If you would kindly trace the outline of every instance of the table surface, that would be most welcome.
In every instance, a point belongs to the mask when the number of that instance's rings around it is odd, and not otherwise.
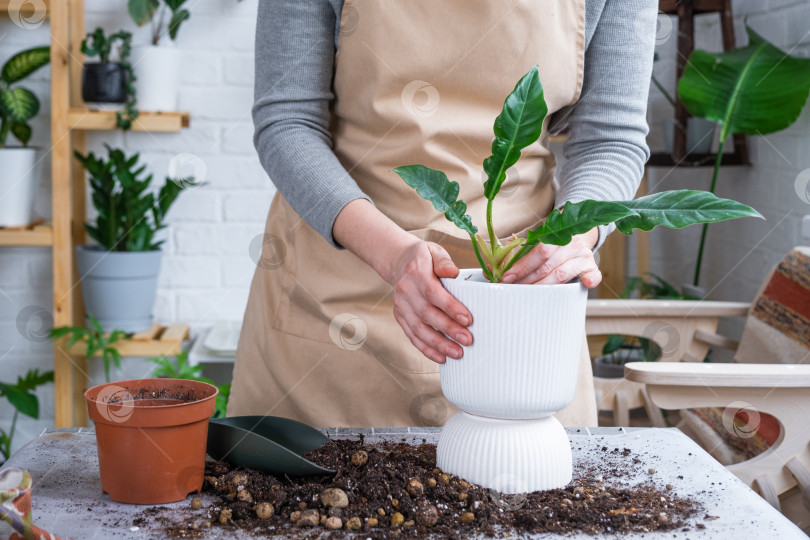
[[[652,481],[661,488],[672,483],[674,494],[693,499],[702,507],[695,523],[704,523],[705,529],[690,528],[663,533],[631,534],[624,538],[751,538],[808,539],[801,531],[677,429],[639,428],[567,428],[572,445],[575,469],[602,467],[612,459],[611,449],[628,449],[642,460],[637,470],[617,479],[604,477],[606,485],[630,486]],[[29,471],[34,478],[33,499],[34,523],[48,531],[66,538],[82,539],[107,538],[138,539],[163,537],[158,519],[179,523],[191,513],[188,500],[162,506],[139,528],[133,528],[133,518],[142,516],[147,506],[128,505],[113,502],[101,492],[94,431],[84,428],[74,429],[49,429],[14,455],[3,467],[18,467]],[[438,441],[439,428],[323,429],[330,438],[351,438],[363,433],[368,443],[403,440],[415,444]],[[206,531],[206,538],[254,538],[246,533],[238,534],[214,527]],[[9,533],[6,524],[0,521],[0,539]],[[215,498],[203,494],[204,508],[213,503]],[[531,538],[548,538],[557,535],[539,534]],[[714,520],[702,520],[705,514],[718,517]]]

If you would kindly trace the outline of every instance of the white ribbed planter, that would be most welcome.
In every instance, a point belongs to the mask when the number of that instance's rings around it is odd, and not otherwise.
[[[571,480],[571,455],[567,437],[561,424],[549,416],[569,405],[574,396],[584,332],[587,291],[579,282],[560,285],[520,285],[492,284],[486,281],[480,270],[462,270],[458,278],[441,280],[446,289],[469,309],[474,318],[470,330],[474,336],[474,344],[464,348],[462,360],[449,359],[441,368],[441,385],[446,398],[462,410],[449,420],[442,432],[437,450],[437,465],[443,470],[489,488],[508,493],[517,493],[564,486]]]

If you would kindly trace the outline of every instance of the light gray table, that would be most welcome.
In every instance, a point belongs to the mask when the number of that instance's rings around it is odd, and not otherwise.
[[[687,531],[625,535],[624,538],[741,539],[808,539],[800,530],[712,458],[690,439],[675,429],[639,428],[569,428],[567,432],[572,443],[575,468],[601,467],[620,458],[610,450],[627,448],[642,461],[627,475],[619,479],[603,478],[606,483],[617,486],[630,486],[651,480],[662,488],[668,483],[673,485],[673,493],[693,499],[703,507],[699,517],[708,514],[719,518],[712,521],[697,519],[707,527],[699,530],[692,524]],[[147,507],[115,503],[101,493],[94,432],[87,429],[52,430],[45,432],[14,455],[4,466],[27,469],[34,478],[33,501],[34,522],[49,532],[74,539],[142,539],[163,537],[157,518],[162,517],[178,523],[189,511],[188,501],[165,505],[146,525],[134,530],[132,522]],[[386,440],[399,441],[403,439],[414,444],[437,441],[439,430],[428,428],[329,429],[323,431],[332,438],[348,438],[363,432],[369,444]],[[246,533],[238,535],[213,526],[205,538],[253,538]],[[202,496],[205,507],[213,503],[214,497]],[[9,533],[0,522],[0,539]],[[542,534],[533,538],[547,538],[557,535]]]

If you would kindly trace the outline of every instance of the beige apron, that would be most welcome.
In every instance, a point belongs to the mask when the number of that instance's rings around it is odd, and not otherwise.
[[[487,0],[346,0],[336,56],[331,130],[337,157],[375,206],[407,231],[445,247],[460,268],[478,266],[468,236],[458,230],[391,171],[396,166],[417,163],[442,170],[461,184],[460,193],[478,227],[484,226],[483,159],[489,155],[493,124],[506,96],[525,72],[538,63],[550,114],[576,101],[582,88],[585,0],[514,0],[494,2]],[[393,317],[392,287],[349,251],[334,249],[277,194],[270,209],[262,255],[253,280],[238,349],[228,415],[274,415],[292,418],[317,426],[382,426],[441,425],[456,409],[443,398],[439,382],[439,366],[423,356],[409,341]],[[554,156],[539,142],[526,149],[520,162],[512,171],[495,205],[496,234],[503,238],[538,224],[554,205]],[[596,407],[587,348],[584,344],[575,402],[558,416],[567,425],[596,425]]]

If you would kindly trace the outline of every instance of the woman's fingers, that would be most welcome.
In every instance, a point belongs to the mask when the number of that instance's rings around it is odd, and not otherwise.
[[[442,287],[437,274],[447,277],[456,277],[459,271],[442,248],[434,244],[422,243],[406,260],[394,286],[394,314],[396,319],[414,345],[428,358],[438,363],[443,363],[447,357],[460,358],[463,352],[458,343],[468,345],[472,343],[472,336],[466,328],[471,322],[471,315],[468,310]]]
[[[584,278],[587,276],[589,284],[596,280],[596,285],[601,279],[601,274],[592,256],[590,255],[570,258],[561,263],[544,277],[535,282],[537,284],[554,284],[565,283],[579,276],[583,278],[583,283],[587,288],[589,285]]]

